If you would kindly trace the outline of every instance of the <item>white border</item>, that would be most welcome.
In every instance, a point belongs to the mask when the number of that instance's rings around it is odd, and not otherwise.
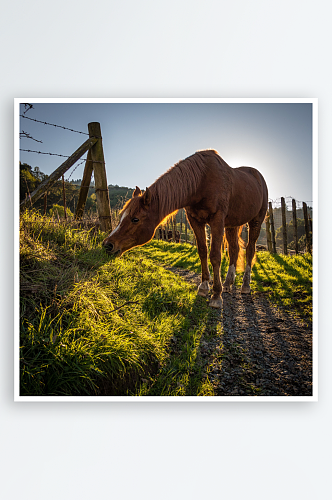
[[[14,184],[15,188],[14,197],[14,281],[14,402],[138,402],[207,402],[211,403],[220,402],[312,402],[318,402],[318,98],[313,98],[14,98]],[[147,103],[209,103],[213,104],[224,103],[234,104],[239,103],[279,103],[312,103],[312,138],[313,156],[312,161],[313,183],[313,223],[314,227],[313,240],[313,371],[313,396],[307,396],[188,396],[85,396],[19,396],[19,382],[20,378],[19,367],[19,195],[18,191],[19,181],[19,172],[17,166],[19,162],[19,128],[20,124],[19,115],[19,105],[26,102],[35,103]]]

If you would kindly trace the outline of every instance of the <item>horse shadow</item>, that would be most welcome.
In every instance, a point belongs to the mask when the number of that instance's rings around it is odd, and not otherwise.
[[[231,293],[222,293],[222,308],[218,310],[207,308],[204,326],[191,358],[196,360],[191,365],[184,392],[186,396],[199,395],[203,387],[208,388],[204,395],[229,396],[312,396],[312,336],[311,327],[296,320],[288,313],[279,309],[262,294],[256,293],[244,295],[234,286]],[[202,307],[203,298],[197,297],[192,308]]]

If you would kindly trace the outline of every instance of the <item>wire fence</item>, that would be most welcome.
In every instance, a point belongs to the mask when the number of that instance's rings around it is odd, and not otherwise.
[[[312,221],[313,201],[304,202],[295,200],[290,196],[284,198],[285,210],[283,215],[282,199],[269,200],[273,215],[273,232],[275,232],[276,242],[280,244],[280,237],[281,229],[283,230],[284,248],[287,253],[287,238],[290,239],[287,232],[294,220],[299,220],[299,226],[303,227],[302,221],[306,218],[306,245],[307,251],[310,246],[308,239],[308,231],[312,231]],[[167,223],[161,225],[156,229],[155,238],[167,241],[184,242],[196,244],[195,236],[188,222],[184,209],[180,209]],[[264,222],[257,242],[259,246],[268,248],[272,243],[268,241],[269,237],[269,223]],[[72,129],[72,128],[36,119],[29,117],[24,114],[20,114],[21,118],[54,127],[89,136],[88,133]],[[88,162],[101,163],[105,165],[105,161],[97,161],[86,158],[80,158],[76,161],[70,174],[66,181],[69,182],[73,174],[81,164]],[[20,148],[20,151],[37,154],[55,156],[69,159],[70,156],[61,154]],[[111,209],[111,217],[112,227],[116,227],[118,222],[119,208]],[[35,139],[28,133],[23,131],[20,134],[20,138],[27,138],[41,143],[42,141]],[[211,240],[210,228],[207,226],[206,231],[208,246]],[[243,230],[244,241],[248,236],[248,229],[246,224]],[[64,186],[63,191],[59,198],[58,203],[61,207],[61,197],[65,201]],[[60,223],[59,213],[55,223]],[[98,218],[96,218],[94,224],[98,227]],[[33,106],[28,104],[29,108],[25,112],[29,111]],[[280,251],[280,246],[276,246],[276,251]],[[89,217],[90,223],[92,215],[90,211]],[[73,194],[71,202],[76,195]],[[94,187],[91,183],[89,187]],[[46,202],[44,208],[44,213],[46,212],[45,208]],[[288,243],[292,244],[292,240]]]
[[[285,202],[286,214],[286,224],[289,224],[293,219],[293,200],[295,201],[296,211],[296,217],[301,220],[304,219],[303,207],[303,203],[306,203],[308,210],[308,214],[311,220],[312,219],[313,207],[313,201],[307,201],[305,202],[297,200],[290,196],[284,198]],[[271,202],[273,210],[273,215],[275,230],[278,230],[282,225],[282,209],[281,198],[274,200],[268,200]],[[262,227],[265,228],[265,222]]]
[[[61,125],[53,124],[48,122],[35,119],[32,118],[24,115],[25,114],[20,114],[20,117],[32,121],[46,125],[51,126],[58,128],[64,129],[75,133],[79,133],[80,134],[89,136],[89,134],[85,132],[75,130]]]

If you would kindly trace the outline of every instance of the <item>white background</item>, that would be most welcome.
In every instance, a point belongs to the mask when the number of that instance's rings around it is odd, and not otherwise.
[[[224,2],[186,0],[148,1],[62,1],[53,2],[12,0],[1,7],[1,173],[1,328],[0,343],[1,421],[1,470],[0,492],[3,499],[86,499],[90,498],[135,499],[265,499],[327,498],[330,489],[331,407],[331,329],[329,316],[331,243],[330,205],[332,112],[330,51],[331,45],[330,15],[328,3],[322,0],[241,1]],[[13,403],[13,168],[13,97],[319,97],[319,248],[318,252],[319,270],[319,399],[319,403],[223,403],[209,404],[187,403],[67,403]]]

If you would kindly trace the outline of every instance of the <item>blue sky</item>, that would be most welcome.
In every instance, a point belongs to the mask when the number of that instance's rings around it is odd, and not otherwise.
[[[27,112],[25,116],[86,132],[88,123],[94,121],[100,122],[102,132],[108,184],[113,184],[144,189],[176,162],[192,154],[199,149],[214,148],[230,166],[235,167],[246,165],[254,167],[261,171],[267,182],[270,200],[291,196],[300,201],[312,201],[312,103],[59,103],[39,103],[29,100],[35,108]],[[19,148],[69,155],[85,141],[87,136],[37,123],[21,118],[19,128],[44,143],[38,143],[26,138],[21,139]],[[20,160],[49,174],[63,162],[64,158],[29,153],[20,151]],[[73,179],[82,178],[83,168],[82,164],[72,175]],[[64,177],[69,178],[73,168]]]

